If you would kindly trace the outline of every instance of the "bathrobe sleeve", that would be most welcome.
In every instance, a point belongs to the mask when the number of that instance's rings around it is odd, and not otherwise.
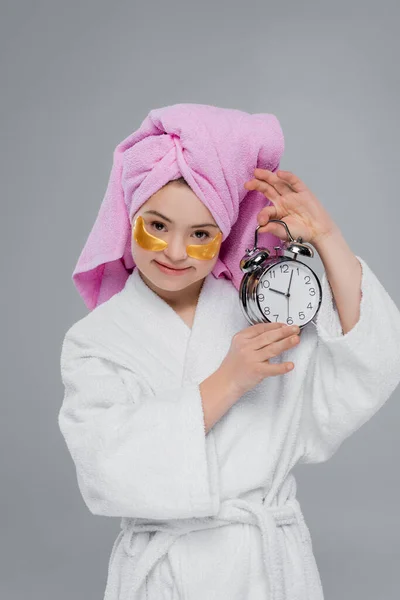
[[[211,516],[217,513],[220,505],[217,463],[212,440],[207,444],[200,391],[198,384],[190,384],[174,389],[168,389],[155,395],[147,390],[135,374],[115,362],[99,356],[75,333],[73,325],[64,338],[61,355],[61,375],[65,390],[63,402],[58,417],[58,424],[75,465],[79,489],[89,510],[96,515],[153,519],[167,519]]]
[[[391,395],[400,381],[400,312],[390,296],[364,260],[357,256],[362,268],[360,318],[353,328],[344,335],[330,285],[325,272],[321,281],[323,297],[316,319],[317,345],[305,377],[303,407],[300,430],[304,453],[298,463],[319,463],[328,460],[336,451],[345,439],[358,429],[373,416]]]

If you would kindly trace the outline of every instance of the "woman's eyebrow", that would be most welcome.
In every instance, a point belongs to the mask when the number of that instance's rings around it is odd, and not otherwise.
[[[160,213],[160,212],[153,210],[149,210],[144,213],[145,214],[153,214],[158,216],[170,223],[174,222],[168,218]],[[208,226],[218,228],[218,226],[212,223],[204,223],[202,224],[194,225],[190,226],[193,228],[204,227]]]

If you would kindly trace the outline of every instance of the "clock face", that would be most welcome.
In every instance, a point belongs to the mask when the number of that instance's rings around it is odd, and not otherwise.
[[[262,314],[271,322],[282,322],[288,324],[304,325],[313,319],[319,308],[321,300],[321,287],[318,279],[312,270],[306,265],[297,260],[280,262],[273,266],[264,273],[260,279],[257,288],[257,303]]]

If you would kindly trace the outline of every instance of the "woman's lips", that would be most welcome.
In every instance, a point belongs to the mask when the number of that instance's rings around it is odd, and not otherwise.
[[[190,267],[189,267],[182,269],[178,269],[172,268],[162,264],[157,261],[154,262],[159,266],[159,268],[165,272],[169,272],[173,274],[177,274],[182,273],[190,269]]]

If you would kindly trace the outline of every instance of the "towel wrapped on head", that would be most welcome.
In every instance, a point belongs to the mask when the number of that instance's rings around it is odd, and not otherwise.
[[[247,249],[253,247],[258,212],[269,202],[261,191],[244,189],[244,183],[253,178],[255,167],[274,171],[278,170],[284,149],[284,137],[277,116],[267,113],[251,114],[243,111],[193,103],[181,103],[151,110],[138,129],[118,144],[114,151],[112,168],[106,192],[95,222],[77,262],[72,278],[87,307],[91,310],[121,290],[135,266],[131,250],[131,218],[148,199],[169,181],[184,177],[195,194],[211,212],[223,235],[218,259],[212,271],[216,278],[227,277],[238,290],[243,276],[240,266],[240,261]],[[258,245],[271,249],[277,245],[282,246],[282,241],[274,235],[264,232],[258,236]]]

